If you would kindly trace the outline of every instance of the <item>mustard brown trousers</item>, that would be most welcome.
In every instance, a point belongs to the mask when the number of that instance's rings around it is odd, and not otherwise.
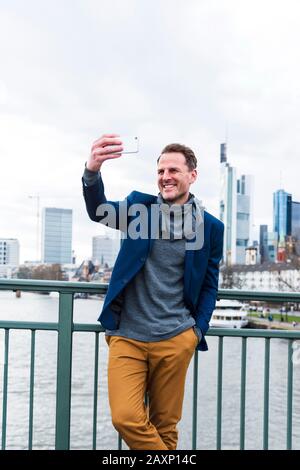
[[[192,327],[178,335],[169,339],[156,342],[143,342],[119,336],[107,336],[106,340],[109,346],[108,379],[109,405],[111,409],[112,423],[131,450],[176,450],[178,438],[177,424],[181,419],[186,373],[191,359],[198,343],[198,337]],[[146,407],[144,398],[147,391],[150,406]]]

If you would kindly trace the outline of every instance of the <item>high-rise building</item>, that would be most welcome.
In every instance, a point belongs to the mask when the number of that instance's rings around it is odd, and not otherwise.
[[[42,261],[45,263],[52,263],[67,264],[72,262],[72,209],[52,208],[44,208],[42,214]]]
[[[7,238],[0,238],[0,276],[10,277],[13,269],[19,267],[19,242],[17,239]]]
[[[237,179],[237,209],[236,216],[237,220],[236,227],[236,264],[245,264],[245,251],[250,242],[251,237],[252,225],[252,218],[253,212],[251,206],[253,199],[251,196],[253,189],[253,177],[250,175],[241,175],[240,179]]]
[[[245,250],[251,241],[252,237],[251,235],[253,210],[252,211],[253,197],[253,179],[252,175],[243,175],[238,179],[236,175],[236,169],[227,162],[227,153],[226,143],[221,144],[221,158],[220,156],[221,170],[220,201],[220,218],[223,222],[225,226],[224,236],[223,259],[226,264],[244,264],[246,254]]]
[[[273,226],[274,232],[278,233],[278,239],[279,243],[285,243],[285,236],[291,235],[291,225],[292,203],[292,196],[288,193],[281,189],[273,193]]]
[[[106,264],[110,267],[114,266],[120,247],[120,239],[116,237],[111,239],[108,235],[100,235],[92,238],[92,259],[93,263],[99,262],[102,266]]]
[[[277,260],[278,240],[278,233],[276,232],[268,232],[268,261],[272,262],[276,262]]]
[[[268,261],[268,226],[266,225],[260,225],[259,240],[259,244],[260,262],[263,263],[267,261]]]
[[[18,266],[19,264],[19,242],[17,239],[9,238],[0,238],[0,264],[3,265]]]
[[[292,201],[291,218],[291,231],[292,237],[296,238],[298,242],[299,240],[300,242],[300,202]]]
[[[220,157],[221,169],[220,194],[220,218],[224,224],[223,260],[227,264],[235,264],[236,256],[236,216],[235,218],[236,210],[236,170],[227,163],[227,150],[226,145],[224,142],[221,146],[221,159]]]

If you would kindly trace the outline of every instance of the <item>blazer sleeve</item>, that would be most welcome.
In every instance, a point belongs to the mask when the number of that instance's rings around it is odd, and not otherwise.
[[[102,224],[115,229],[126,231],[127,227],[127,221],[126,217],[122,217],[122,207],[123,209],[123,215],[127,214],[127,198],[122,201],[107,201],[105,194],[103,181],[100,174],[100,176],[97,181],[91,185],[87,185],[82,177],[83,193],[87,212],[91,220],[102,223]]]
[[[209,322],[213,313],[217,296],[219,272],[219,265],[223,252],[223,243],[224,225],[220,220],[217,224],[213,224],[211,234],[211,241],[210,250],[207,268],[199,298],[196,313],[196,324],[202,331],[203,335],[205,335],[209,327]]]

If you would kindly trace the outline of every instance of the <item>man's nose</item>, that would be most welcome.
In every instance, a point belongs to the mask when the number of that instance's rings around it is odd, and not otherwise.
[[[168,171],[166,170],[165,170],[162,176],[163,180],[169,179],[170,177],[170,175]]]

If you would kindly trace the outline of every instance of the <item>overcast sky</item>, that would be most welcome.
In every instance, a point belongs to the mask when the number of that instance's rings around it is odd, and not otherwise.
[[[255,179],[254,220],[256,226],[262,223],[272,224],[272,192],[281,187],[292,194],[294,200],[300,201],[299,173],[300,135],[300,2],[296,0],[110,0],[0,0],[0,156],[1,160],[0,205],[0,237],[18,238],[21,246],[21,260],[36,259],[36,201],[28,196],[40,194],[41,206],[73,208],[73,245],[79,261],[91,255],[91,237],[101,232],[100,226],[88,219],[82,197],[81,176],[92,142],[105,132],[140,136],[140,151],[138,156],[128,156],[104,163],[103,170],[107,196],[112,199],[123,199],[132,189],[156,193],[156,159],[162,147],[171,142],[181,142],[195,149],[199,163],[199,177],[192,190],[211,213],[218,217],[219,183],[219,147],[227,136],[229,162],[241,172],[253,174]]]

